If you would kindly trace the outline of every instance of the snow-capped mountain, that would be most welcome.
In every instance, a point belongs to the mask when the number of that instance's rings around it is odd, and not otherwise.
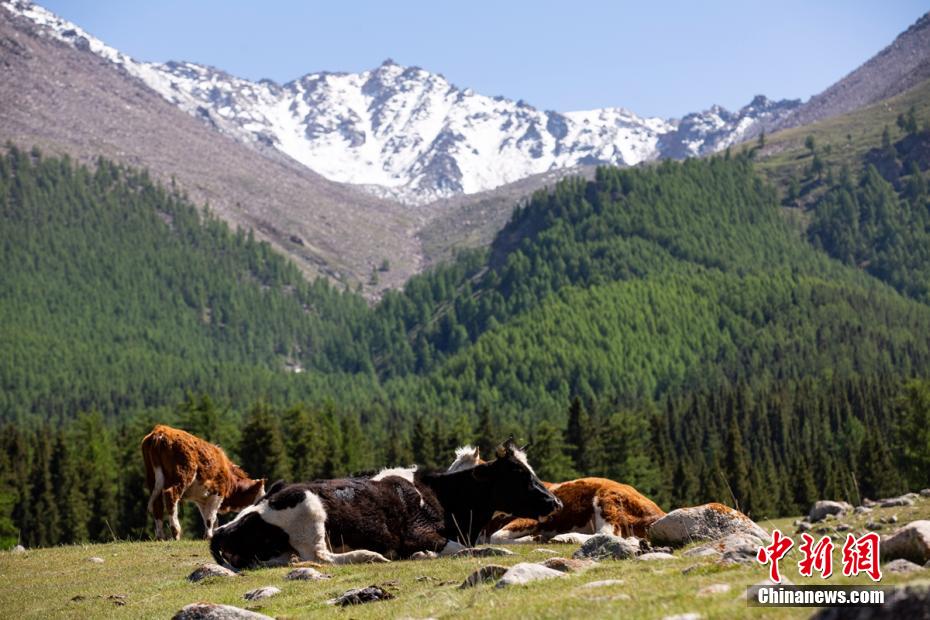
[[[679,120],[641,117],[620,107],[564,113],[538,110],[525,102],[486,96],[453,85],[441,75],[387,61],[375,69],[358,73],[313,73],[282,85],[266,80],[254,82],[229,75],[221,70],[188,62],[149,63],[134,60],[45,9],[21,0],[2,3],[5,8],[34,22],[40,33],[104,58],[139,79],[175,105],[241,141],[260,149],[272,147],[331,180],[361,185],[372,192],[415,204],[457,194],[479,192],[550,170],[597,163],[631,165],[658,158],[696,156],[722,149],[774,124],[799,105],[798,101],[771,102],[761,95],[736,113],[717,106]]]

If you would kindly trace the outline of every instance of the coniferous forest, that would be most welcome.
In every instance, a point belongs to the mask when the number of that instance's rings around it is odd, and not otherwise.
[[[735,505],[757,519],[801,512],[822,497],[854,501],[926,486],[930,446],[930,210],[926,174],[930,132],[905,122],[855,168],[810,170],[786,191],[765,183],[754,170],[753,151],[631,169],[599,168],[593,181],[572,177],[522,203],[488,249],[465,251],[370,305],[360,295],[325,280],[307,281],[293,265],[247,231],[234,230],[173,187],[161,187],[141,172],[102,159],[90,166],[9,145],[0,162],[0,543],[32,546],[149,535],[139,441],[155,422],[173,424],[219,444],[252,475],[278,479],[330,477],[396,464],[447,465],[457,444],[476,443],[486,451],[508,433],[532,444],[529,455],[543,480],[597,474],[632,484],[665,508],[713,500]],[[801,232],[781,212],[803,192],[810,224]],[[188,533],[201,531],[188,509]]]

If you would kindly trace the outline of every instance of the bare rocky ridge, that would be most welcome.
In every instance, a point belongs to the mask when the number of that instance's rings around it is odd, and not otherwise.
[[[377,198],[355,188],[330,181],[279,154],[265,155],[217,132],[207,124],[176,108],[136,79],[94,54],[37,33],[35,25],[0,7],[0,141],[9,141],[26,148],[35,145],[47,153],[66,153],[83,162],[91,162],[99,155],[133,166],[148,168],[155,178],[169,185],[172,179],[198,203],[208,203],[213,211],[234,225],[250,228],[288,255],[308,274],[321,274],[346,283],[367,282],[372,271],[388,258],[391,270],[380,274],[379,288],[396,287],[420,269],[418,242],[413,236],[420,220],[402,205]]]
[[[809,124],[824,119],[850,112],[904,92],[930,78],[930,13],[926,13],[889,45],[848,75],[808,101],[775,125],[778,130]]]

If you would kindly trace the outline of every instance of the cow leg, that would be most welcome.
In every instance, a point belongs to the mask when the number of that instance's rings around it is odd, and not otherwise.
[[[218,495],[211,495],[196,503],[199,509],[204,523],[205,535],[205,539],[211,539],[213,535],[213,531],[216,525],[217,517],[218,512],[223,500],[222,496]]]
[[[164,536],[163,528],[164,508],[162,492],[164,485],[164,476],[161,467],[153,467],[152,486],[150,496],[147,507],[149,513],[154,517],[155,535],[156,540],[162,540]]]
[[[511,529],[506,527],[492,533],[489,540],[491,544],[507,544],[535,542],[534,537],[536,536],[538,528],[529,528]]]
[[[181,498],[183,494],[180,488],[176,486],[165,488],[163,495],[170,514],[169,519],[174,540],[180,540],[181,536],[181,526],[178,515]]]

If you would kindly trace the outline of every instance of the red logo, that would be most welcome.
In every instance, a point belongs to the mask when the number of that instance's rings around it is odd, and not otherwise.
[[[806,533],[801,536],[803,541],[799,548],[804,557],[798,563],[799,571],[802,576],[809,577],[813,576],[813,570],[817,570],[823,579],[829,578],[833,572],[832,552],[834,547],[833,543],[828,536],[824,536],[815,545],[813,537]]]
[[[852,534],[848,534],[842,550],[843,556],[843,575],[848,576],[855,576],[862,572],[866,573],[873,581],[879,581],[882,576],[879,561],[879,537],[874,531],[864,535],[857,540]]]
[[[775,583],[780,583],[781,579],[779,572],[778,562],[784,557],[794,544],[793,540],[783,536],[779,530],[775,529],[772,535],[773,541],[771,545],[760,548],[757,554],[757,560],[762,564],[770,564],[770,579]]]

